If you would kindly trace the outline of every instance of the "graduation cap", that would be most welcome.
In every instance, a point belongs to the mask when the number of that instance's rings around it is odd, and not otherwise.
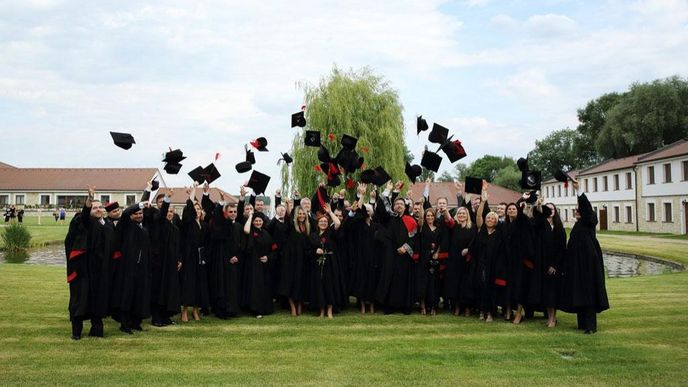
[[[522,172],[524,172],[528,170],[528,162],[527,158],[519,158],[517,162],[518,169]]]
[[[340,185],[341,183],[340,175],[339,174],[329,175],[328,173],[327,180],[327,186],[332,187],[336,187]]]
[[[209,184],[218,179],[221,175],[214,164],[212,163],[210,164],[204,168],[204,174],[205,182],[206,180]]]
[[[300,111],[291,115],[291,126],[292,128],[297,126],[300,127],[305,127],[306,123],[305,114],[304,116],[304,111]]]
[[[312,201],[311,208],[312,212],[318,212],[326,205],[330,202],[330,196],[329,196],[326,188],[321,186],[317,187],[315,196],[316,200]]]
[[[260,137],[250,142],[251,145],[259,151],[264,152],[268,151],[267,147],[266,149],[268,143],[266,138],[264,137]]]
[[[465,179],[465,192],[474,194],[481,195],[482,191],[483,179],[474,177],[470,177],[468,175]]]
[[[436,123],[434,123],[431,131],[428,137],[428,140],[433,143],[441,144],[442,145],[449,140],[448,135],[450,131],[446,128]]]
[[[411,182],[411,183],[415,183],[417,178],[418,177],[422,174],[422,170],[421,166],[417,165],[411,165],[411,164],[407,162],[405,168],[405,173],[408,177]]]
[[[270,180],[270,176],[264,174],[254,170],[252,173],[246,186],[252,189],[256,195],[264,193]]]
[[[446,154],[450,162],[453,163],[466,156],[466,152],[458,139],[453,141],[448,141],[441,147],[442,151]]]
[[[157,191],[159,188],[159,182],[157,180],[153,180],[151,183],[151,192],[153,191]]]
[[[540,171],[523,171],[521,179],[519,182],[521,188],[529,190],[539,190],[541,186],[542,176]]]
[[[391,180],[391,176],[385,171],[383,167],[378,167],[373,171],[375,172],[372,179],[372,183],[378,186],[381,186]]]
[[[109,202],[105,204],[105,209],[108,213],[109,212],[113,211],[119,208],[119,203],[115,201],[116,202]]]
[[[110,133],[115,145],[123,149],[127,150],[131,148],[132,144],[136,143],[132,135],[128,133],[113,132],[111,131]]]
[[[183,152],[179,149],[176,149],[165,153],[165,155],[162,161],[168,163],[178,163],[187,158],[183,156]]]
[[[429,127],[426,120],[421,116],[423,115],[419,115],[417,118],[417,135],[419,135],[421,131],[426,131]]]
[[[282,159],[281,157],[278,161],[278,165],[280,162],[280,161],[284,161],[287,164],[289,164],[293,162],[293,158],[287,153],[282,153]]]
[[[537,190],[532,190],[531,192],[530,190],[530,195],[526,200],[526,202],[530,204],[534,204],[538,199],[538,197]],[[545,207],[547,206],[542,206]]]
[[[375,175],[375,171],[371,169],[366,169],[368,170],[362,171],[360,177],[360,181],[365,184],[371,184]]]
[[[320,132],[318,131],[306,131],[306,133],[304,141],[305,145],[308,146],[319,147],[321,144]]]
[[[248,149],[249,148],[245,146],[245,162],[247,162],[251,164],[255,164],[256,163],[255,156],[252,150]]]
[[[354,150],[356,146],[358,139],[354,137],[344,134],[341,140],[341,144],[345,149]]]
[[[426,150],[425,149],[421,162],[421,166],[422,166],[437,173],[442,160],[442,157],[436,153]]]
[[[177,174],[180,170],[182,166],[181,164],[177,163],[168,163],[164,166],[164,170],[169,174]]]
[[[568,182],[569,180],[573,180],[569,174],[561,169],[559,169],[554,173],[554,177],[558,182],[563,182],[565,187],[568,188]]]
[[[325,147],[321,145],[317,153],[318,160],[322,162],[323,163],[328,163],[332,160],[330,156],[329,152]]]
[[[192,171],[188,172],[188,176],[191,177],[192,180],[201,184],[205,181],[204,174],[204,168],[200,166],[199,166],[192,170]]]
[[[243,161],[245,162],[241,162],[235,165],[235,167],[238,173],[244,173],[250,171],[252,168],[252,163],[248,161]]]

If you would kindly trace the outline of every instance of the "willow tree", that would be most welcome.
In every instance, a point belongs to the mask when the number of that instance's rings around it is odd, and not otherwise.
[[[317,86],[304,86],[307,126],[294,135],[291,151],[294,159],[290,169],[284,164],[282,171],[283,190],[289,192],[296,188],[304,195],[312,194],[320,181],[326,181],[326,175],[315,168],[319,163],[317,156],[318,148],[304,146],[305,130],[316,130],[321,132],[321,142],[334,158],[342,148],[340,140],[345,133],[358,139],[356,150],[364,159],[364,168],[373,168],[382,166],[394,180],[406,179],[404,172],[406,150],[404,140],[404,129],[401,106],[397,94],[382,77],[376,76],[367,68],[357,71],[343,71],[335,67],[330,75],[322,79]],[[354,181],[358,181],[361,171],[361,168],[350,174]],[[342,176],[338,190],[346,187],[346,178]],[[347,192],[353,192],[354,188]]]

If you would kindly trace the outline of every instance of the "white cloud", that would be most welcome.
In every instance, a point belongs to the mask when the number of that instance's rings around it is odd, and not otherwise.
[[[497,28],[502,29],[511,29],[515,28],[519,26],[519,22],[510,16],[503,14],[493,16],[490,20],[490,25]]]
[[[563,35],[567,35],[575,31],[577,27],[577,25],[575,21],[567,16],[555,14],[547,14],[543,15],[534,15],[528,18],[524,25],[527,29],[530,32],[541,37],[550,37]]]

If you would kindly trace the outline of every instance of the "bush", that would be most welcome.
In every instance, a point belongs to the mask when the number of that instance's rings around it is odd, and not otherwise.
[[[29,245],[31,238],[31,234],[23,225],[19,224],[12,224],[7,227],[3,228],[1,235],[6,251],[19,251],[27,249]]]

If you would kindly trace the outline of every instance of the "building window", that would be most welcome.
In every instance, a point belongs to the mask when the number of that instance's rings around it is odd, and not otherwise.
[[[618,191],[620,189],[619,176],[620,175],[616,174],[614,176],[614,190]]]
[[[593,177],[593,192],[597,192],[598,190],[598,180],[596,176],[594,179]]]
[[[548,198],[549,196],[549,187],[550,186],[546,187],[546,191],[544,192],[546,192],[545,197]]]
[[[87,196],[85,195],[57,195],[57,203],[58,207],[71,208],[81,208],[84,206]]]
[[[50,206],[50,195],[46,194],[41,194],[40,197],[40,205],[43,206]]]
[[[664,173],[664,183],[670,183],[672,182],[671,169],[671,164],[669,163],[663,165]]]
[[[633,188],[632,185],[632,177],[631,172],[627,172],[626,175],[626,189],[629,190]]]
[[[590,192],[589,189],[589,184],[588,184],[589,182],[587,178],[584,180],[585,186],[585,192]]]
[[[557,187],[558,191],[558,195],[556,196],[561,197],[561,185],[558,185]]]
[[[688,181],[688,160],[686,161],[682,161],[682,169],[683,181]]]
[[[673,222],[672,217],[672,203],[668,202],[669,203],[663,203],[664,211],[664,221],[669,223],[672,222]]]
[[[608,191],[608,176],[604,176],[603,179],[603,191]]]
[[[630,206],[626,206],[626,223],[633,223],[632,212],[632,207]]]
[[[0,195],[0,205],[9,205],[9,195]]]
[[[567,188],[565,184],[564,189],[564,196],[568,197],[568,186]]]
[[[655,184],[655,177],[654,170],[654,166],[648,166],[648,184]]]
[[[647,220],[650,222],[654,222],[655,220],[655,204],[653,203],[647,203]]]
[[[110,195],[100,195],[100,200],[103,205],[110,202]]]
[[[619,223],[620,221],[620,207],[618,206],[614,206],[614,221],[615,223]]]
[[[25,203],[25,195],[23,194],[15,194],[14,200],[14,204],[19,205],[24,205]]]
[[[125,195],[126,207],[127,205],[127,207],[132,205],[135,204],[136,200],[136,195],[132,194],[128,195]]]
[[[564,212],[565,216],[565,220],[563,221],[568,222],[569,218],[568,220],[568,216],[569,214],[568,209],[565,209]]]

